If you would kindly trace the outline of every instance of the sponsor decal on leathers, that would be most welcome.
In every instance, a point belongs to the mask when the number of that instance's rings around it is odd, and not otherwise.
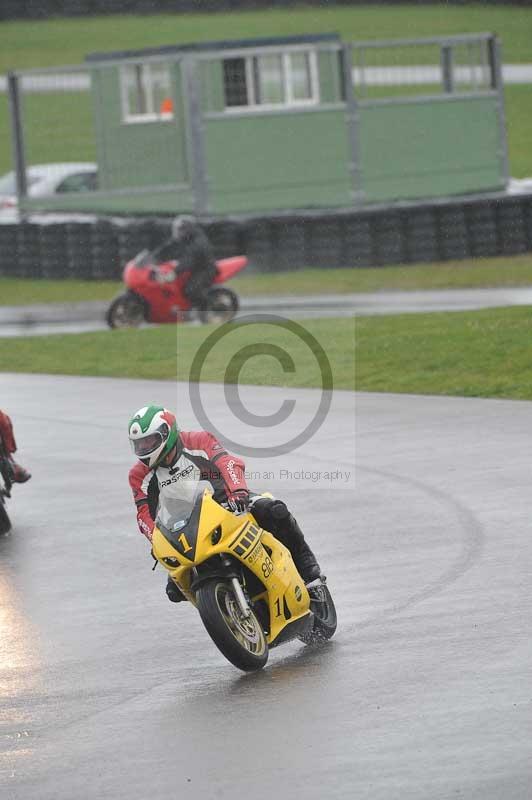
[[[194,465],[190,465],[190,466],[183,470],[179,472],[170,478],[166,480],[160,482],[160,487],[162,488],[167,486],[178,481],[179,479],[184,477],[189,474],[195,469]]]
[[[235,462],[232,458],[227,464],[227,470],[234,484],[238,485],[239,483],[240,485],[240,480],[237,475],[235,471]]]

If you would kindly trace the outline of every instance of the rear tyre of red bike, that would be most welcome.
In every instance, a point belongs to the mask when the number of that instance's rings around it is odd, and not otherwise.
[[[239,302],[238,297],[232,290],[225,287],[215,287],[208,290],[202,303],[199,309],[199,317],[202,323],[207,324],[218,324],[232,320],[238,311],[239,307]]]

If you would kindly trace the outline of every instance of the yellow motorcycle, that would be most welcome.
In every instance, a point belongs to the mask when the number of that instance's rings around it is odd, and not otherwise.
[[[154,558],[163,565],[178,588],[197,609],[208,633],[220,651],[232,664],[244,671],[258,670],[266,664],[270,648],[296,638],[308,644],[329,639],[336,631],[336,612],[332,598],[324,579],[308,590],[296,568],[289,551],[273,535],[259,527],[251,513],[236,515],[214,501],[209,491],[205,490],[194,501],[172,500],[159,510],[152,542]]]

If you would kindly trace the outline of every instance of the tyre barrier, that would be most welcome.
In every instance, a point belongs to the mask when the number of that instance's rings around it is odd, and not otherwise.
[[[532,194],[514,195],[494,195],[433,201],[422,204],[407,203],[357,209],[292,211],[269,215],[245,215],[201,220],[218,259],[241,253],[248,256],[251,271],[271,272],[302,268],[370,267],[518,254],[532,251]],[[0,275],[29,278],[119,279],[125,263],[143,248],[152,249],[170,234],[170,218],[123,218],[40,214],[21,221],[0,224]]]

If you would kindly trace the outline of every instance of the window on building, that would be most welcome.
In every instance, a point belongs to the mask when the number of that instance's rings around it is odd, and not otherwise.
[[[254,74],[255,100],[256,105],[279,105],[285,103],[286,96],[285,87],[285,77],[283,73],[283,59],[281,55],[267,55],[253,58]]]
[[[294,51],[283,53],[270,53],[263,55],[223,59],[223,69],[225,104],[226,108],[252,108],[286,106],[318,103],[319,93],[317,73],[316,54],[308,51]]]
[[[290,75],[291,79],[290,84],[293,102],[303,102],[312,100],[313,90],[311,65],[309,62],[308,54],[302,53],[293,53],[288,56],[290,67]]]
[[[224,82],[225,104],[227,107],[240,106],[246,106],[248,102],[247,80],[246,73],[246,58],[232,58],[223,60],[223,72]]]
[[[121,68],[122,109],[124,122],[144,122],[173,119],[174,114],[171,83],[169,65],[159,63],[134,63]]]

